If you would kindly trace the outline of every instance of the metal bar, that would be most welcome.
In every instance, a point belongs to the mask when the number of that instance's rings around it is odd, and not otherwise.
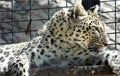
[[[12,6],[12,11],[11,9],[12,17],[11,23],[12,25],[12,32],[11,30],[12,36],[12,44],[14,42],[13,35],[14,37],[13,31],[14,33],[14,9],[13,11],[14,7],[14,3],[13,2],[15,1],[11,0]]]
[[[50,18],[50,10],[49,6],[50,6],[49,0],[48,1],[48,21]]]
[[[116,7],[117,7],[116,4],[116,0],[114,0],[115,6],[114,5],[115,11],[115,15],[114,13],[115,17],[115,49],[117,49],[117,44],[116,46],[117,40],[117,32],[116,34],[117,30],[117,25],[116,21],[117,23],[117,18]]]
[[[29,26],[30,30],[29,28],[30,34],[30,41],[32,38],[32,33],[31,29],[32,17],[32,9],[31,11],[32,7],[32,3],[31,0],[29,2],[30,8],[29,6],[30,15],[30,19]]]

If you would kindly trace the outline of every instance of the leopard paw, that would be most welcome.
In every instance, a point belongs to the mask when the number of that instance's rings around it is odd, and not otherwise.
[[[117,74],[117,76],[120,76],[120,60],[114,59],[116,60],[113,60],[109,61],[109,65],[110,65],[113,71],[113,73]]]

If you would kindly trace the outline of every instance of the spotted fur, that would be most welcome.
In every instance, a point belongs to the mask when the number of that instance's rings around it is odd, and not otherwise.
[[[6,45],[0,47],[0,72],[4,72],[9,71],[11,72],[11,76],[29,76],[28,70],[31,68],[50,67],[54,67],[58,66],[59,67],[77,65],[87,65],[94,64],[94,58],[96,58],[98,54],[96,53],[101,52],[102,47],[103,48],[106,47],[107,42],[107,38],[104,27],[105,24],[101,21],[97,13],[98,8],[96,5],[96,8],[92,11],[86,11],[83,6],[79,4],[75,4],[73,8],[71,8],[63,9],[55,13],[51,19],[45,24],[43,29],[38,31],[38,36],[32,40],[31,41],[14,44]]]

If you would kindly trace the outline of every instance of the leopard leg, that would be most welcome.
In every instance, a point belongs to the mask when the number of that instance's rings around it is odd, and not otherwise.
[[[11,58],[8,66],[10,71],[10,75],[13,76],[29,76],[28,69],[29,71],[29,62],[28,58],[24,55],[20,55],[14,58]]]
[[[114,73],[118,75],[116,76],[120,76],[120,50],[117,55],[116,55],[110,59],[108,59],[108,63],[111,68],[112,68],[113,72]]]
[[[99,56],[100,58],[103,63],[103,64],[107,64],[112,68],[113,72],[114,73],[118,75],[116,76],[120,76],[120,51],[116,50],[111,50],[105,49],[107,50],[101,50],[103,51],[99,53]]]

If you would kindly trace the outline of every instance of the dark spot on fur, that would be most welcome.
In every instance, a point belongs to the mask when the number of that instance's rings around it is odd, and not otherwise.
[[[54,35],[54,32],[52,31],[50,31],[51,35],[55,36]]]
[[[45,41],[48,41],[47,37],[46,39],[45,37]]]
[[[70,51],[70,50],[66,50],[65,53],[71,52]]]
[[[56,53],[56,51],[52,51],[52,53]]]
[[[62,35],[63,34],[59,34],[60,38]]]
[[[6,46],[6,50],[9,50],[11,48],[7,47]]]
[[[0,49],[0,53],[4,52],[2,51],[4,50]]]
[[[40,56],[38,56],[38,59],[40,59]]]
[[[51,44],[54,44],[54,39],[51,39]]]
[[[25,72],[25,69],[23,69],[23,72]]]
[[[67,20],[62,21],[65,22],[67,22]]]
[[[65,36],[68,37],[67,33]]]
[[[71,14],[67,14],[68,18],[70,15]]]
[[[86,28],[87,31],[89,31],[89,28]]]
[[[109,55],[108,53],[106,56],[106,59]]]
[[[56,58],[57,56],[56,52],[55,54],[54,54]]]
[[[38,48],[42,48],[42,45],[38,45]]]
[[[31,54],[31,55],[32,60],[35,56],[35,53],[33,51]]]
[[[37,52],[39,52],[39,49],[37,49]]]
[[[47,44],[46,48],[49,49],[49,46]]]
[[[71,38],[68,38],[68,40],[71,40]]]
[[[105,63],[105,65],[108,65],[108,60],[106,60]]]
[[[16,60],[17,63],[22,60]]]
[[[69,66],[73,66],[74,64],[75,63],[71,61],[68,65]]]
[[[68,66],[72,66],[71,62],[70,64],[69,62]]]
[[[76,55],[80,55],[84,52],[80,52]]]
[[[65,58],[68,58],[68,56],[65,56]]]
[[[26,48],[21,49],[24,50],[26,50]]]
[[[73,60],[75,60],[75,61],[79,59],[79,57],[74,57]]]
[[[31,45],[30,42],[27,46],[28,47],[32,46]]]
[[[83,34],[87,32],[85,31],[83,31]]]
[[[22,67],[23,67],[23,64],[21,63],[18,64]]]
[[[58,45],[54,44],[55,47],[58,47]]]
[[[84,50],[84,52],[87,52],[87,50]]]
[[[18,65],[18,64],[16,64],[15,66],[17,69]]]
[[[33,50],[30,48],[29,51],[30,52]]]
[[[83,35],[81,38],[85,39],[85,37]]]
[[[82,40],[76,39],[73,40],[76,41],[80,41]]]
[[[50,55],[45,54],[46,57],[50,57]]]
[[[9,52],[4,52],[4,54],[7,58],[9,56]]]
[[[47,35],[47,37],[52,37],[49,35]]]
[[[85,53],[85,55],[88,55],[88,53]]]
[[[89,29],[91,29],[91,26],[89,26]]]
[[[54,26],[55,28],[56,24],[55,22],[53,26]]]
[[[88,24],[91,25],[91,23]]]
[[[115,55],[115,59],[116,58],[119,56]]]
[[[58,19],[61,21],[61,18]]]
[[[59,46],[60,49],[62,49],[62,46]]]
[[[12,66],[13,66],[17,63],[13,63]]]
[[[79,28],[76,32],[81,32]]]
[[[43,50],[42,48],[40,53],[42,56],[45,52],[44,48]]]
[[[16,71],[15,69],[13,73],[16,73]]]
[[[65,41],[61,40],[59,41],[62,43]]]
[[[89,37],[86,37],[86,39],[89,39]]]
[[[73,35],[73,31],[72,33],[68,36],[72,36]]]
[[[3,62],[5,61],[4,57],[0,57],[0,61]]]
[[[88,34],[85,34],[85,36],[88,36]]]
[[[62,22],[60,25],[60,28],[63,24]]]
[[[76,34],[77,38],[79,35],[80,34]]]
[[[17,75],[18,76],[20,76],[18,72]]]
[[[84,30],[84,26],[82,26],[82,30]]]

